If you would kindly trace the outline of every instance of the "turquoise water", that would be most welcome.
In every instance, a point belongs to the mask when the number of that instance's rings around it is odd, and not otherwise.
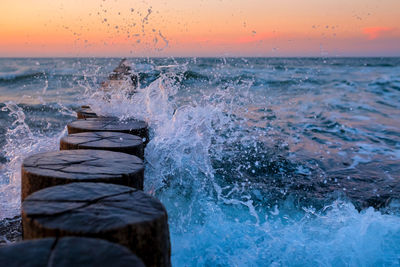
[[[178,59],[132,59],[133,69],[139,74],[140,90],[132,97],[122,88],[105,94],[97,91],[98,86],[118,63],[120,59],[0,59],[0,148],[0,218],[11,217],[19,213],[19,168],[23,158],[37,152],[57,149],[59,138],[66,133],[64,125],[75,118],[74,109],[83,104],[90,104],[97,113],[125,118],[134,117],[146,120],[151,127],[151,140],[146,149],[145,191],[156,195],[168,209],[172,243],[172,259],[175,266],[377,266],[395,266],[400,264],[400,183],[400,58],[301,59],[267,58],[183,58]]]

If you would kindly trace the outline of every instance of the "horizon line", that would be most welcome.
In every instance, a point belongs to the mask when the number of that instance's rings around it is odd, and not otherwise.
[[[321,58],[400,58],[400,55],[392,55],[394,56],[387,55],[383,55],[379,56],[373,55],[370,56],[366,55],[362,55],[330,56],[242,56],[235,55],[231,56],[133,56],[135,57],[129,56],[0,56],[0,59],[30,59],[34,58],[39,59],[62,59],[79,58],[86,59],[95,58],[100,59],[98,58],[105,59],[118,59],[122,58],[133,59],[141,59],[154,58],[158,59],[179,58],[292,58],[290,59],[299,58],[304,58],[304,59],[308,58],[312,59]]]

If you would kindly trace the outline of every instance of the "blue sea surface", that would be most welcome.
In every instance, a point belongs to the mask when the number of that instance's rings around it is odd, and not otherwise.
[[[173,266],[400,266],[400,58],[130,58],[133,70],[139,75],[139,88],[134,96],[121,87],[109,92],[98,91],[100,85],[121,59],[87,58],[26,59],[0,59],[0,219],[18,215],[20,202],[20,166],[24,157],[42,151],[57,150],[60,137],[66,134],[65,125],[76,118],[75,111],[81,104],[89,104],[97,114],[118,116],[121,120],[133,117],[149,122],[151,139],[145,150],[145,191],[160,199],[168,210],[172,247]]]

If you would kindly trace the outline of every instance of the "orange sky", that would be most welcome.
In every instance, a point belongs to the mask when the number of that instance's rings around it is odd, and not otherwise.
[[[150,1],[124,0],[0,0],[0,57],[30,56],[229,56],[400,56],[400,21],[399,16],[400,0],[213,0],[154,0]]]

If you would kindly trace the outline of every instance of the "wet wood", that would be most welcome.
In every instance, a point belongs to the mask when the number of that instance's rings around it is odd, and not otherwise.
[[[144,267],[143,262],[129,250],[126,247],[100,239],[76,237],[65,237],[63,238],[48,238],[21,242],[0,248],[0,266],[15,267],[27,266],[34,267],[52,266],[63,267],[75,266],[80,267],[101,266],[108,267],[127,266]]]
[[[22,200],[32,193],[47,187],[75,182],[98,182],[111,183],[129,186],[134,188],[143,189],[143,174],[144,170],[143,161],[138,157],[124,153],[99,150],[85,150],[66,150],[49,152],[37,154],[29,157],[24,160],[22,165],[21,180],[21,196]]]
[[[148,126],[146,122],[142,121],[135,120],[121,121],[115,118],[90,118],[82,120],[77,120],[72,122],[67,125],[69,135],[70,134],[85,132],[97,132],[101,131],[114,132],[119,132],[131,134],[139,136],[144,139],[144,142],[147,143],[149,138],[148,133]]]
[[[98,117],[96,113],[92,111],[90,107],[86,106],[82,106],[82,107],[77,110],[76,109],[77,117],[78,119],[95,118],[97,118]]]
[[[143,145],[142,138],[134,135],[117,132],[85,132],[81,133],[71,134],[64,137],[60,140],[60,150],[87,149],[106,150],[126,153],[137,156],[143,159]]]
[[[125,246],[142,259],[146,266],[170,266],[170,244],[167,213],[163,205],[156,199],[139,190],[119,185],[99,183],[72,183],[67,185],[50,187],[39,191],[26,198],[22,205],[22,218],[24,235],[24,239],[30,239],[50,237],[77,236],[102,238]]]

